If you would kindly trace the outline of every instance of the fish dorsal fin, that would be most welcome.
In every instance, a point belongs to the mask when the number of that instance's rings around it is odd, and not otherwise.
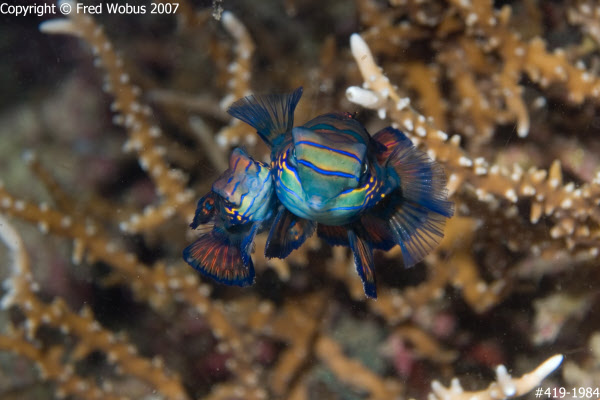
[[[356,234],[353,230],[348,230],[348,240],[353,253],[357,271],[363,283],[364,290],[367,297],[373,298],[377,298],[373,254],[373,250],[368,241],[363,239]]]
[[[193,243],[183,251],[183,257],[186,262],[201,273],[218,281],[227,285],[248,286],[253,284],[255,273],[252,261],[248,253],[246,254],[248,246],[242,247],[239,242],[232,240],[231,236],[226,232],[216,227],[210,232],[202,235]]]
[[[227,111],[232,116],[245,122],[255,128],[260,137],[271,147],[278,144],[282,139],[284,135],[292,129],[295,109],[302,95],[303,88],[299,87],[294,92],[286,94],[274,94],[257,96],[253,95],[245,97],[237,101],[230,106]]]
[[[271,228],[265,248],[265,256],[268,258],[285,258],[294,250],[298,249],[315,231],[317,224],[313,221],[301,218],[291,213],[285,207],[281,206]]]

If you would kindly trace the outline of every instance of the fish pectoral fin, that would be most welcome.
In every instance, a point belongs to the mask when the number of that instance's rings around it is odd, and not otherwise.
[[[453,204],[448,198],[446,176],[440,164],[432,159],[424,152],[416,148],[409,139],[404,140],[400,140],[395,144],[387,161],[387,165],[393,167],[400,179],[400,183],[403,197],[409,201],[417,204],[441,215],[447,218],[452,217],[454,213]]]
[[[314,232],[317,226],[316,222],[298,217],[287,210],[284,206],[280,206],[278,213],[271,228],[265,247],[265,257],[270,258],[285,258],[294,250],[298,249]]]
[[[293,92],[288,94],[274,94],[258,96],[247,96],[235,102],[228,108],[227,112],[234,117],[245,122],[255,128],[260,137],[264,140],[266,144],[272,147],[277,138],[292,129],[295,109],[302,95],[303,89],[300,87]]]
[[[193,243],[183,250],[183,257],[186,262],[195,269],[207,276],[212,278],[218,282],[229,285],[244,286],[248,286],[253,284],[255,273],[252,261],[249,254],[245,254],[245,249],[225,231],[215,227],[211,232],[202,235]]]
[[[242,258],[245,264],[252,263],[250,255],[253,250],[253,244],[254,240],[262,225],[261,221],[260,222],[253,223],[247,235],[243,239],[241,244]]]
[[[390,126],[380,130],[373,136],[373,140],[383,146],[384,150],[380,150],[383,148],[380,146],[378,146],[379,151],[377,155],[378,160],[382,163],[384,163],[388,160],[390,155],[395,148],[400,145],[400,146],[413,145],[403,132]]]
[[[216,214],[218,207],[217,203],[219,200],[215,193],[212,191],[203,197],[198,201],[193,221],[190,225],[191,229],[195,229],[202,225],[209,223],[213,219]]]
[[[348,230],[348,239],[353,253],[357,271],[363,283],[364,290],[367,297],[373,298],[377,298],[376,289],[375,273],[374,268],[373,250],[369,242],[358,236],[353,230]]]
[[[443,215],[433,211],[417,203],[412,202],[405,199],[397,206],[395,211],[390,218],[390,227],[395,237],[397,243],[401,247],[404,263],[406,267],[410,267],[420,261],[436,247],[441,241],[444,235],[444,229],[447,218]]]

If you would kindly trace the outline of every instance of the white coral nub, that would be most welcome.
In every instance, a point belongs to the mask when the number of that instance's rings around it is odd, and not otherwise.
[[[544,362],[533,371],[524,375],[520,378],[512,378],[505,366],[501,365],[496,368],[497,381],[490,384],[487,389],[477,392],[465,392],[457,378],[452,380],[450,387],[446,388],[439,381],[433,381],[431,385],[432,391],[429,395],[428,400],[496,400],[512,398],[525,394],[541,384],[540,383],[562,363],[563,355],[558,354],[551,357]]]

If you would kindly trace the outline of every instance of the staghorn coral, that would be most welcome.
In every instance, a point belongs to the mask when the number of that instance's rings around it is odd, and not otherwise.
[[[215,22],[212,9],[196,10],[191,2],[182,1],[178,15],[153,19],[143,15],[123,17],[73,15],[44,22],[43,33],[66,33],[79,39],[39,36],[63,55],[73,54],[74,71],[62,71],[56,88],[75,86],[36,101],[21,98],[18,111],[34,122],[24,123],[3,117],[3,185],[0,189],[0,212],[11,219],[0,221],[0,233],[10,252],[1,259],[4,282],[1,347],[0,379],[19,374],[11,365],[39,366],[23,385],[9,379],[0,380],[2,395],[21,390],[19,398],[205,398],[209,399],[316,398],[509,398],[527,393],[559,366],[562,352],[568,355],[562,378],[555,373],[549,385],[591,384],[597,372],[597,308],[600,187],[596,114],[598,91],[595,10],[591,2],[526,2],[496,8],[491,1],[358,0],[354,3],[286,2],[283,10],[274,3],[239,2]],[[394,123],[446,168],[458,216],[449,221],[442,245],[415,268],[404,270],[397,250],[378,255],[379,300],[366,301],[348,249],[327,247],[314,238],[284,261],[266,260],[261,254],[265,238],[258,238],[254,258],[259,277],[251,289],[226,288],[203,281],[179,257],[192,234],[187,227],[194,204],[221,171],[232,145],[242,144],[257,158],[267,154],[249,127],[229,121],[222,108],[246,92],[280,92],[303,84],[307,91],[295,117],[300,122],[324,110],[356,111],[370,130]],[[30,391],[36,380],[51,382],[42,396]],[[27,164],[41,185],[22,184]],[[89,48],[102,72],[88,71]],[[512,365],[514,378],[502,367],[497,364]],[[22,221],[38,226],[39,232],[31,231]],[[24,158],[13,156],[30,147]],[[549,324],[552,335],[542,335]],[[95,77],[106,76],[103,86]],[[451,382],[449,389],[436,382]]]

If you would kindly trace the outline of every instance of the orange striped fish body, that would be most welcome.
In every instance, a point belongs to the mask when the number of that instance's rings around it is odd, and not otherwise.
[[[273,211],[274,194],[270,170],[268,165],[254,160],[241,149],[237,148],[231,154],[229,168],[212,184],[212,190],[223,199],[221,203],[221,213],[226,226],[228,227],[267,219]]]
[[[241,286],[251,285],[255,274],[250,254],[254,237],[272,216],[274,208],[275,196],[269,167],[265,164],[254,160],[241,149],[235,149],[230,158],[229,168],[213,183],[212,190],[198,202],[196,213],[191,227],[195,229],[201,225],[212,223],[213,229],[203,234],[193,243],[184,250],[183,255],[185,261],[198,271],[222,283]]]

